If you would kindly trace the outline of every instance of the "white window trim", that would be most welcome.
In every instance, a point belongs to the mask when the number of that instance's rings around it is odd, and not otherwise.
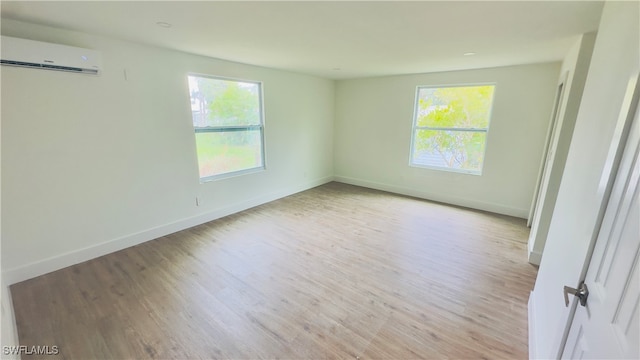
[[[409,167],[442,171],[481,176],[484,169],[486,158],[486,153],[489,141],[489,129],[493,112],[494,100],[497,87],[497,83],[493,82],[487,83],[476,83],[458,84],[436,85],[420,85],[416,86],[414,105],[414,111],[411,132],[411,143],[409,155]],[[460,128],[438,127],[433,127],[417,126],[418,115],[419,111],[419,99],[420,89],[427,89],[455,87],[473,87],[476,86],[493,86],[494,90],[489,111],[487,126],[486,128]],[[470,170],[439,166],[415,164],[413,158],[416,134],[416,130],[429,130],[450,131],[483,132],[486,134],[485,145],[483,151],[483,161],[480,170]]]
[[[195,149],[196,161],[198,165],[198,175],[200,184],[223,179],[265,171],[267,170],[266,161],[265,130],[264,89],[263,82],[259,81],[212,75],[189,72],[187,76],[206,78],[217,80],[238,82],[256,84],[259,88],[259,103],[260,125],[236,125],[209,127],[203,127],[197,128],[193,126],[193,118],[191,118],[191,126],[195,134],[199,133],[239,131],[248,130],[259,130],[260,132],[262,165],[254,167],[204,177],[200,177],[199,168],[199,161],[197,153],[197,145]],[[191,96],[189,93],[189,105],[191,102]]]

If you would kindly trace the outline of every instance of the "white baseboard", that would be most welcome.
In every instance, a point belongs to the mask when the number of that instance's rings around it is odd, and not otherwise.
[[[535,245],[531,235],[530,236],[527,243],[528,251],[528,262],[532,264],[537,265],[539,266],[541,262],[542,252],[539,251],[534,249]]]
[[[3,286],[7,286],[54,271],[89,260],[176,232],[260,205],[324,184],[333,181],[333,175],[307,182],[296,187],[267,194],[245,201],[234,204],[206,213],[183,219],[167,224],[145,230],[84,248],[76,250],[24,265],[4,271],[4,281]]]
[[[529,359],[537,359],[536,353],[535,320],[535,315],[534,300],[533,292],[531,292],[528,303],[528,337],[529,341],[528,345],[529,353]]]
[[[528,256],[528,262],[534,265],[538,265],[539,266],[541,262],[542,253],[535,251],[529,251]]]
[[[4,354],[4,350],[6,346],[10,347],[19,345],[17,327],[15,320],[15,316],[11,294],[9,287],[4,278],[4,274],[2,274],[0,279],[1,285],[1,321],[0,340],[0,344],[2,347],[2,354],[0,357],[4,360],[9,360],[20,359],[19,354]]]
[[[335,176],[333,181],[385,191],[424,199],[434,201],[486,211],[526,219],[528,215],[528,209],[515,208],[498,204],[471,200],[452,196],[437,194],[427,192],[398,186],[342,176]]]

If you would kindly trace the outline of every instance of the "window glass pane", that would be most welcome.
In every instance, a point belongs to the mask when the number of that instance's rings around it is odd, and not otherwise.
[[[258,168],[264,168],[263,124],[261,84],[257,82],[240,81],[202,76],[188,75],[188,82],[191,102],[192,118],[194,128],[200,177],[201,181],[211,180],[214,176]]]
[[[428,130],[416,129],[415,134],[412,161],[413,165],[440,167],[464,170],[475,172],[480,172],[482,168],[486,138],[486,132],[458,131]]]
[[[194,127],[234,126],[255,125],[261,124],[260,107],[260,85],[256,83],[245,82],[194,76],[188,76]]]
[[[262,157],[261,134],[260,130],[244,131],[214,132],[196,133],[196,139],[198,158],[200,177],[203,178],[243,170],[262,167],[263,163]]]
[[[494,89],[494,85],[487,85],[484,86],[446,87],[438,88],[419,88],[418,95],[417,113],[416,125],[420,127],[455,128],[488,128],[492,100]]]

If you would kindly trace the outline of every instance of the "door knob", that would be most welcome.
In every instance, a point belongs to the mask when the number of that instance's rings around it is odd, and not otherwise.
[[[568,286],[564,286],[564,292],[565,306],[569,307],[569,293],[579,298],[581,306],[586,306],[588,296],[589,292],[587,285],[583,282],[581,282],[579,287],[576,289]]]

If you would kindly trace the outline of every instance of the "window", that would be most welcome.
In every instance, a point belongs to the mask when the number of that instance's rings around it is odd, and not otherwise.
[[[202,76],[189,75],[188,79],[191,101],[192,116],[196,142],[200,181],[205,182],[213,179],[260,169],[264,169],[263,124],[263,112],[261,88],[261,83]]]
[[[410,165],[415,166],[480,175],[482,171],[494,89],[495,85],[483,85],[479,86],[449,87],[418,87],[416,97]]]

